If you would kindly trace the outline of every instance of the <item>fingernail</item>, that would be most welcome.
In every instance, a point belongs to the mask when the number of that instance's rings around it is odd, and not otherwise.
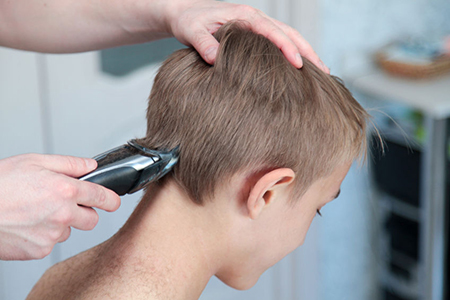
[[[215,61],[215,60],[217,53],[218,48],[216,47],[212,47],[208,49],[207,49],[205,53],[206,60],[209,62]]]
[[[303,62],[300,54],[298,52],[295,56],[296,60],[300,66],[303,66]]]
[[[95,169],[97,166],[97,162],[93,159],[85,159],[85,161],[87,168],[91,169]]]

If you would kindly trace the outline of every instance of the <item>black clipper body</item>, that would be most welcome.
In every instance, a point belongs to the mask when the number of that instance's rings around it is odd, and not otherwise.
[[[137,144],[135,140],[131,140],[126,144],[115,148],[94,157],[98,164],[97,169],[79,178],[80,180],[92,182],[103,186],[114,191],[119,195],[131,194],[143,188],[149,183],[159,179],[169,172],[178,160],[178,148],[168,151],[159,151],[148,149]]]

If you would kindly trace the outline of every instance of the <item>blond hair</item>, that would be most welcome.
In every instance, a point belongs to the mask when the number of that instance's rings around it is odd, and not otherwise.
[[[204,62],[197,52],[191,48],[180,50],[174,53],[164,62],[155,79],[149,100],[147,115],[147,136],[139,141],[144,146],[157,149],[171,149],[179,145],[180,159],[169,177],[175,179],[186,191],[194,202],[201,204],[205,198],[211,198],[217,186],[238,172],[245,171],[257,172],[282,167],[291,168],[296,174],[296,195],[301,196],[314,181],[331,173],[337,165],[355,160],[365,149],[365,139],[367,113],[338,79],[323,72],[306,59],[302,68],[298,70],[290,64],[278,48],[266,38],[250,31],[235,21],[221,27],[215,35],[220,45],[215,65],[211,66]]]

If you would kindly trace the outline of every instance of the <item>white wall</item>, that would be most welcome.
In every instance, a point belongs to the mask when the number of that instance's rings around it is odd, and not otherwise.
[[[430,38],[439,37],[445,34],[450,35],[450,0],[416,0],[412,1],[394,0],[342,0],[338,1],[332,0],[319,0],[320,14],[319,33],[321,37],[321,46],[318,50],[322,58],[335,74],[341,75],[345,72],[352,72],[352,67],[357,64],[366,63],[371,54],[380,47],[391,41],[409,37]]]

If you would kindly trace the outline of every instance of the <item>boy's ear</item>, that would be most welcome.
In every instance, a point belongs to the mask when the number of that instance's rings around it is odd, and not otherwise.
[[[288,186],[295,179],[295,174],[292,169],[286,168],[279,168],[266,173],[255,183],[251,189],[249,196],[247,200],[247,207],[250,219],[257,219],[265,206],[269,205],[273,201],[275,200],[278,195],[276,190],[280,191],[284,188]]]

